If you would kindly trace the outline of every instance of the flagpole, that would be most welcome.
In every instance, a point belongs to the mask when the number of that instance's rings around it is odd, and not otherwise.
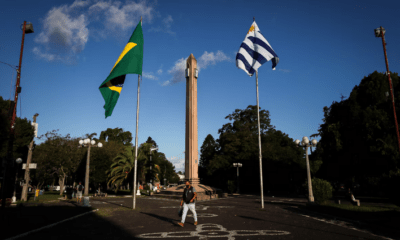
[[[134,173],[133,192],[133,209],[135,209],[136,203],[136,192],[137,166],[138,147],[138,131],[139,113],[139,103],[140,97],[139,99],[140,93],[140,75],[138,75],[138,81],[137,100],[137,108],[136,123],[135,150],[135,154]],[[142,16],[141,18],[141,26],[142,24]]]
[[[135,159],[134,168],[134,172],[133,195],[133,209],[135,209],[136,201],[136,192],[137,166],[138,147],[138,130],[139,112],[139,103],[140,85],[140,75],[138,75],[138,84],[137,103],[137,108],[136,123],[136,127],[135,146]]]
[[[256,80],[257,98],[257,106],[258,124],[258,133],[259,151],[259,158],[260,174],[260,178],[261,196],[261,204],[263,210],[264,208],[264,204],[263,187],[263,183],[262,164],[262,157],[261,144],[260,125],[259,105],[259,100],[258,81],[258,71],[256,71]]]

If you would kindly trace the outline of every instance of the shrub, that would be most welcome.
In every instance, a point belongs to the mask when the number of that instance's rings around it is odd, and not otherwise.
[[[235,192],[236,188],[235,181],[231,180],[228,180],[227,184],[228,186],[228,192],[231,193]]]
[[[312,186],[313,194],[315,202],[319,203],[323,203],[328,200],[332,197],[332,191],[333,189],[331,184],[327,181],[322,179],[314,178],[312,180]]]

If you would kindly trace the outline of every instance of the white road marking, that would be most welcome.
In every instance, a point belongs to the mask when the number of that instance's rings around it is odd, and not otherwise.
[[[197,213],[197,217],[217,217],[218,215],[210,213]],[[192,216],[194,215],[191,214],[187,215],[187,217],[194,217]]]
[[[355,227],[350,223],[342,221],[336,220],[337,219],[333,220],[321,219],[322,218],[313,217],[303,214],[299,214],[299,215],[313,219],[319,221],[335,225],[358,231],[373,235],[374,236],[389,240],[394,240],[394,239],[374,234],[371,232],[366,230],[362,230]]]
[[[208,239],[209,237],[213,238],[220,237],[226,238],[229,240],[235,240],[235,236],[255,236],[278,235],[287,235],[291,233],[286,231],[272,230],[233,230],[229,231],[221,225],[215,224],[207,223],[205,224],[200,224],[196,227],[196,231],[169,232],[150,233],[141,234],[135,237],[142,238],[175,238],[194,237],[200,240]]]
[[[234,208],[234,206],[210,206],[200,205],[196,205],[195,209],[198,210],[207,210],[209,208]],[[167,206],[165,207],[159,207],[162,208],[180,208],[180,206]]]

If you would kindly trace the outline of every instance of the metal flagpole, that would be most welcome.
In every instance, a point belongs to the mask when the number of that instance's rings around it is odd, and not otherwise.
[[[137,170],[137,165],[138,147],[138,130],[139,112],[139,102],[140,84],[140,75],[138,75],[138,84],[137,103],[137,109],[136,124],[136,128],[135,147],[135,158],[134,169],[134,173],[133,194],[133,209],[135,209],[136,201],[136,188]]]
[[[137,165],[138,147],[138,131],[139,113],[139,107],[140,81],[140,75],[138,75],[138,80],[137,105],[136,125],[135,147],[135,154],[134,173],[133,192],[133,209],[135,209],[136,201],[136,188],[137,170]],[[142,24],[142,16],[141,18],[141,26]]]
[[[260,178],[261,196],[261,202],[262,208],[264,208],[264,204],[263,189],[263,183],[262,164],[262,157],[261,144],[260,125],[259,105],[259,100],[258,81],[258,71],[256,71],[256,79],[257,97],[257,106],[258,124],[258,133],[259,151],[259,158],[260,174]]]

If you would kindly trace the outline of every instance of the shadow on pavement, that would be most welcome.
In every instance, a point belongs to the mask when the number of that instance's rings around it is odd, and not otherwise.
[[[177,221],[180,221],[178,220],[177,220],[169,218],[165,217],[150,213],[141,212],[139,213],[144,214],[158,219],[163,221],[167,221],[165,222],[176,224]]]
[[[42,204],[26,206],[8,207],[3,210],[0,210],[0,214],[3,218],[0,219],[1,232],[0,239],[7,239],[25,233],[42,228],[61,221],[74,217],[76,218],[69,220],[48,228],[42,229],[36,232],[31,233],[18,239],[48,239],[67,240],[79,238],[82,239],[92,239],[96,238],[101,239],[137,239],[132,232],[128,232],[124,229],[114,224],[111,218],[106,218],[94,212],[95,208],[90,208],[77,206],[70,203],[62,202],[64,203],[57,203],[44,205]],[[75,217],[81,214],[85,214],[83,216]]]
[[[302,214],[322,219],[333,220],[343,221],[348,223],[359,229],[367,230],[375,234],[383,236],[390,237],[395,239],[399,239],[400,233],[398,229],[400,225],[400,212],[396,211],[368,212],[360,212],[341,209],[336,208],[327,206],[316,205],[312,206],[284,207],[283,209],[300,214]]]

